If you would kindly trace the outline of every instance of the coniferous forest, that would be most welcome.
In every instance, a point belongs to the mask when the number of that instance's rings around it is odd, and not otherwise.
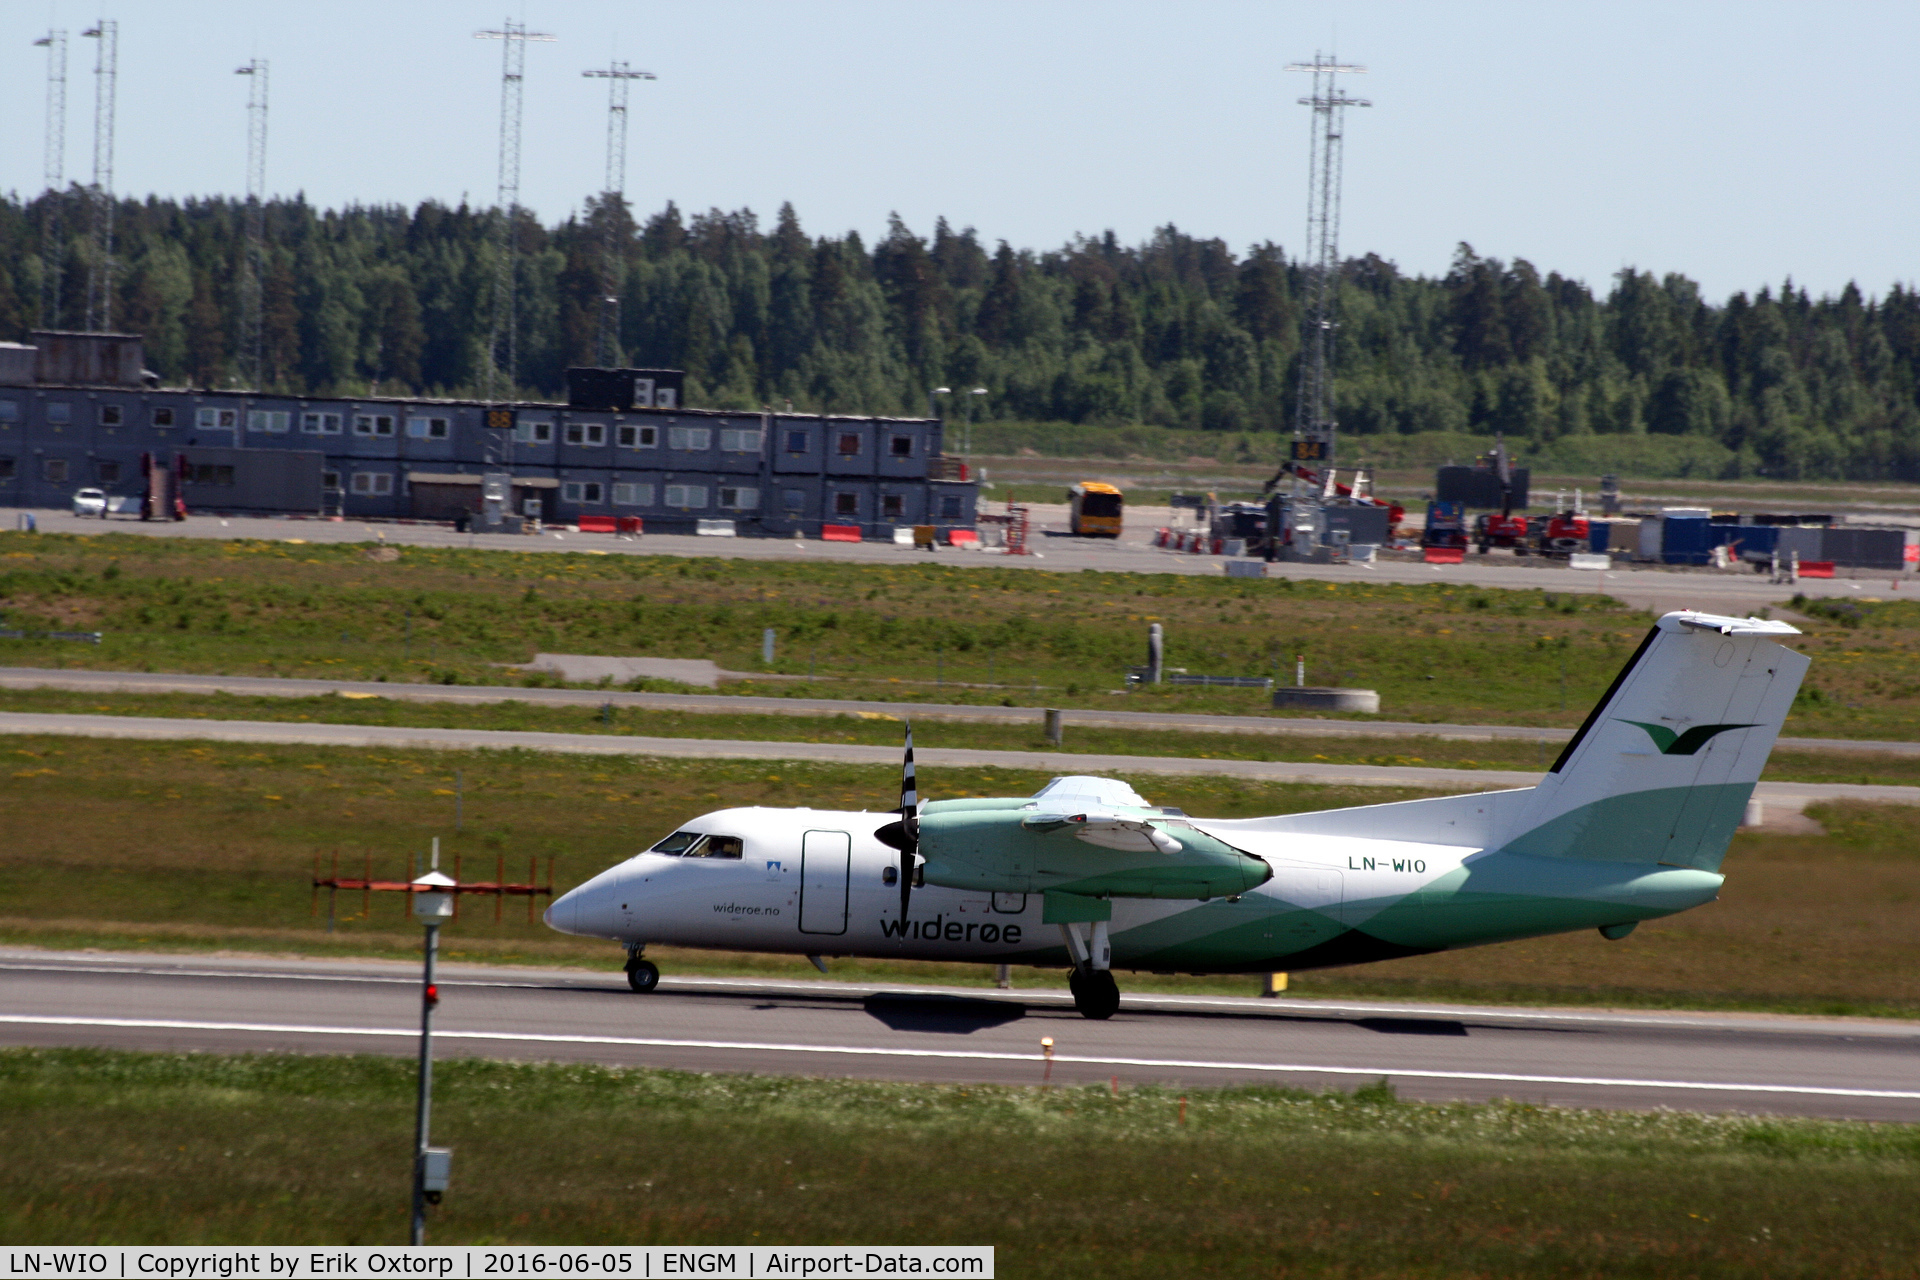
[[[522,211],[517,220],[516,380],[525,395],[559,395],[567,365],[596,363],[604,272],[615,273],[623,364],[687,369],[689,404],[919,415],[933,386],[982,387],[980,419],[1157,425],[1207,431],[1284,431],[1291,420],[1300,340],[1303,269],[1274,244],[1243,251],[1166,226],[1143,245],[1083,237],[1053,250],[1015,249],[939,223],[924,237],[893,218],[884,239],[808,234],[789,205],[765,228],[751,211],[684,216],[672,206],[638,224],[622,202],[589,202],[585,214],[549,228]],[[1570,436],[1622,434],[1705,438],[1725,447],[1727,473],[1817,478],[1920,478],[1920,291],[1897,283],[1876,299],[1850,284],[1838,297],[1813,298],[1789,281],[1711,304],[1686,277],[1622,271],[1601,290],[1524,262],[1481,257],[1462,243],[1445,278],[1410,276],[1373,254],[1343,264],[1335,380],[1343,434],[1497,433],[1541,448]],[[264,380],[273,390],[320,394],[476,394],[487,366],[500,225],[494,212],[439,204],[319,210],[295,198],[269,204],[262,312]],[[146,334],[149,365],[171,384],[235,386],[247,210],[240,200],[147,200],[117,204],[113,328]],[[33,327],[81,327],[92,250],[86,194],[0,201],[0,339],[19,340]],[[43,236],[62,243],[56,311],[44,325]]]

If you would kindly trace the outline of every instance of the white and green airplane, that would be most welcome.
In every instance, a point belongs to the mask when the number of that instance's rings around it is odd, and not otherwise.
[[[1781,622],[1676,611],[1660,619],[1540,783],[1528,788],[1251,819],[1211,820],[1152,805],[1121,780],[1058,777],[1032,797],[918,800],[909,727],[901,807],[876,813],[740,807],[706,814],[557,899],[545,917],[555,930],[621,941],[634,990],[652,991],[660,972],[642,953],[649,943],[768,952],[836,956],[1067,966],[1076,1006],[1088,1018],[1111,1017],[1121,998],[1111,971],[1266,974],[1347,965],[1591,928],[1619,940],[1638,924],[1715,900],[1722,861],[1810,660],[1777,641],[1798,631]]]

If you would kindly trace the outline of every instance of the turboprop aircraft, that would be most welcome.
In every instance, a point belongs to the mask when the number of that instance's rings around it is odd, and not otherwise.
[[[1722,860],[1810,661],[1777,640],[1799,632],[1785,623],[1675,611],[1660,618],[1539,784],[1529,788],[1249,819],[1211,820],[1152,805],[1121,780],[1057,777],[1032,797],[919,800],[909,726],[899,809],[853,812],[750,807],[720,810],[689,821],[654,846],[562,895],[545,915],[555,930],[621,941],[633,990],[654,990],[660,971],[642,953],[650,943],[796,954],[888,958],[1071,967],[1070,990],[1083,1016],[1109,1018],[1120,1005],[1113,969],[1196,974],[1298,972],[1591,928],[1620,940],[1639,924],[1715,900]]]

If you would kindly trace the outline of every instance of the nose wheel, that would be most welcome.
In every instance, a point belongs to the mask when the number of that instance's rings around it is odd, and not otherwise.
[[[1105,1020],[1112,1017],[1119,1007],[1120,993],[1117,984],[1110,970],[1077,969],[1069,977],[1069,988],[1076,1008],[1083,1017],[1093,1020]]]
[[[660,977],[660,972],[657,966],[651,962],[642,958],[639,949],[635,947],[629,949],[625,970],[630,987],[635,993],[646,994],[656,990]]]

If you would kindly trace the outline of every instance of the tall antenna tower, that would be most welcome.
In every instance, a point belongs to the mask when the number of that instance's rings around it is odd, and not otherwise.
[[[113,188],[114,141],[117,77],[117,22],[101,19],[92,27],[81,32],[83,37],[97,39],[93,180],[91,185],[93,260],[90,264],[86,316],[86,332],[111,331],[114,263],[114,211]]]
[[[628,93],[630,80],[656,80],[652,72],[632,70],[627,62],[615,60],[605,69],[586,70],[583,77],[609,79],[606,173],[602,206],[605,229],[602,263],[602,289],[597,360],[601,367],[616,367],[621,361],[618,342],[620,326],[620,266],[621,248],[617,213],[624,202],[624,184],[628,119]]]
[[[1337,75],[1365,73],[1366,68],[1317,53],[1311,62],[1290,64],[1285,70],[1312,74],[1313,93],[1297,101],[1313,109],[1306,257],[1308,308],[1299,392],[1290,460],[1324,470],[1334,462],[1336,423],[1332,377],[1332,348],[1335,328],[1339,264],[1338,235],[1340,221],[1344,110],[1349,106],[1368,107],[1371,101],[1350,97],[1335,84]]]
[[[43,328],[59,328],[62,277],[65,257],[62,230],[62,207],[65,196],[64,164],[67,75],[67,31],[54,29],[33,44],[48,49],[44,162],[45,191],[42,216],[42,277],[40,321]]]
[[[236,70],[236,74],[250,77],[248,107],[248,152],[246,182],[246,243],[241,285],[241,314],[240,371],[243,384],[251,390],[264,389],[265,373],[263,354],[263,297],[265,266],[265,171],[267,138],[269,70],[267,61],[256,58]]]
[[[490,364],[487,377],[488,399],[498,399],[503,386],[509,393],[513,386],[517,363],[515,301],[517,248],[514,231],[518,203],[523,75],[526,42],[552,42],[555,35],[527,31],[525,24],[506,19],[501,28],[474,32],[475,39],[496,39],[503,42],[502,92],[499,147],[499,179],[497,201],[499,239]]]

